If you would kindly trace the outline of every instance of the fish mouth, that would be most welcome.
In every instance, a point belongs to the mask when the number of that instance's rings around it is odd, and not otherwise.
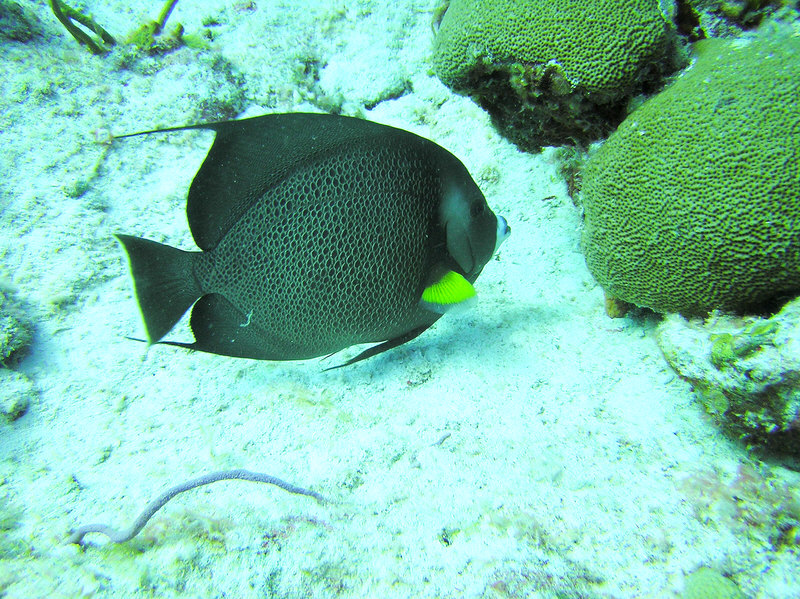
[[[511,228],[508,224],[506,220],[503,216],[497,216],[497,224],[496,241],[495,248],[493,253],[497,251],[503,242],[510,236],[511,232]]]

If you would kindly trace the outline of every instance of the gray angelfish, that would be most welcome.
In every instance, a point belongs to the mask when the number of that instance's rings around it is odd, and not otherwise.
[[[129,235],[118,235],[128,254],[132,276],[149,343],[160,342],[190,307],[194,343],[161,342],[220,355],[269,360],[296,360],[330,354],[357,343],[379,342],[346,363],[358,361],[409,341],[431,326],[447,308],[474,297],[472,284],[510,230],[504,218],[496,217],[462,163],[442,147],[410,132],[358,119],[332,115],[293,113],[158,130],[212,129],[216,140],[190,186],[187,205],[188,224],[200,252],[189,252]]]

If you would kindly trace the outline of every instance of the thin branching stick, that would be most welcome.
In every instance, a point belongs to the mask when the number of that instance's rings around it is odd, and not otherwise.
[[[323,496],[313,491],[289,483],[270,475],[242,469],[229,470],[212,472],[182,483],[171,488],[149,503],[129,528],[121,531],[104,524],[90,524],[79,527],[68,537],[66,543],[82,545],[84,536],[89,533],[100,533],[105,535],[114,543],[123,543],[135,537],[152,517],[157,512],[169,501],[177,495],[191,489],[223,480],[242,480],[269,484],[277,486],[290,493],[309,496],[321,503],[328,502]]]
[[[67,5],[60,0],[50,0],[50,5],[53,12],[56,17],[64,26],[71,35],[81,44],[87,46],[92,53],[98,55],[102,55],[107,53],[109,50],[100,43],[92,38],[72,22],[74,20],[94,33],[104,42],[109,46],[114,46],[116,43],[116,39],[90,17],[84,15]]]
[[[62,0],[50,0],[50,5],[54,14],[67,30],[80,44],[86,46],[94,55],[103,55],[108,53],[110,48],[117,44],[116,39],[101,26],[90,16],[85,15],[68,5]],[[150,25],[153,29],[151,33],[158,34],[164,29],[166,22],[179,0],[166,0],[157,20]],[[78,23],[96,35],[98,39],[94,39],[74,23]]]
[[[167,0],[156,22],[158,27],[158,32],[163,31],[166,24],[166,22],[178,1],[179,0]]]

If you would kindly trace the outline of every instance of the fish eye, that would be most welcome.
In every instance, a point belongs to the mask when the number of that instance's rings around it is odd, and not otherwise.
[[[470,208],[470,214],[472,218],[476,218],[483,214],[485,207],[483,203],[473,203]]]

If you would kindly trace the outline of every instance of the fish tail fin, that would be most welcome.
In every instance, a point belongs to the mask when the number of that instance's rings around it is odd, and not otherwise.
[[[149,343],[155,343],[168,333],[184,314],[203,293],[193,274],[192,265],[197,252],[188,252],[149,240],[120,234],[115,237],[121,242],[128,256],[130,269],[139,306],[143,317]]]

